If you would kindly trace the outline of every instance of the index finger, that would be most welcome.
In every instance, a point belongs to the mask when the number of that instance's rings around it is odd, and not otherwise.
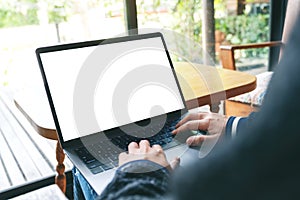
[[[135,142],[131,142],[128,146],[128,152],[131,153],[135,153],[139,147],[137,143]]]
[[[189,121],[178,127],[174,130],[173,129],[172,133],[175,134],[186,131],[191,130],[207,130],[208,127],[207,126],[208,123],[206,119],[202,120],[195,120]]]
[[[201,112],[197,113],[191,113],[186,116],[176,124],[175,128],[177,128],[181,126],[187,122],[190,121],[195,120],[199,120],[204,118],[207,113],[204,113]]]
[[[139,144],[140,153],[147,153],[150,148],[150,144],[148,140],[141,140]]]

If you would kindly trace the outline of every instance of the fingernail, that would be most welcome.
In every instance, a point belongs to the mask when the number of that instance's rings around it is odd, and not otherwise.
[[[199,138],[199,142],[203,142],[204,141],[204,137],[200,136]]]
[[[192,142],[192,141],[188,139],[186,142],[188,146],[191,146]]]

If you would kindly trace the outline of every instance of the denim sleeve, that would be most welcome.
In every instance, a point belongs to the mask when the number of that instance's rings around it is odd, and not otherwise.
[[[100,196],[99,199],[111,200],[112,199],[161,199],[167,192],[169,185],[170,172],[165,168],[153,162],[146,160],[138,160],[127,163],[123,165],[117,170],[113,179]]]

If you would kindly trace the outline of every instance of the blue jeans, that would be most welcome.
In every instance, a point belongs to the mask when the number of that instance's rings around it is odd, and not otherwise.
[[[90,200],[95,199],[97,198],[97,194],[82,175],[77,168],[73,167],[72,171],[73,175],[73,186],[74,200],[82,200],[86,199]]]

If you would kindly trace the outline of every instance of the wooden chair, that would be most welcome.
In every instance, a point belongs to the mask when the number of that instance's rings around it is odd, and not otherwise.
[[[236,70],[235,56],[234,54],[235,50],[249,49],[256,48],[272,47],[279,46],[281,47],[279,58],[280,59],[283,50],[284,45],[287,41],[290,32],[300,12],[300,0],[289,0],[287,6],[286,10],[286,14],[283,31],[282,37],[282,41],[273,41],[261,43],[248,44],[236,45],[224,45],[220,46],[221,52],[221,61],[224,68],[232,70]],[[230,100],[225,101],[225,115],[243,116],[247,116],[251,112],[259,110],[259,105],[252,105],[248,103],[239,102]],[[259,77],[256,81],[260,82]],[[253,91],[252,94],[257,91]],[[248,93],[244,95],[249,95]]]

